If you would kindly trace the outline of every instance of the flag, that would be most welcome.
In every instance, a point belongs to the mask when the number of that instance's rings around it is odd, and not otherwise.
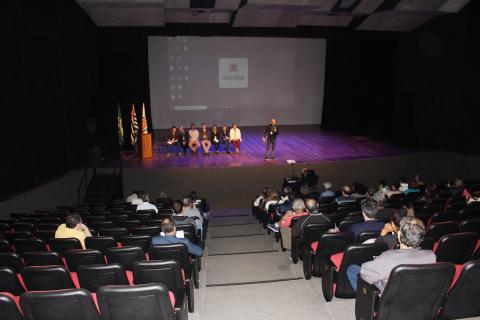
[[[119,145],[122,146],[124,143],[124,133],[122,115],[120,105],[119,103],[118,105],[118,111],[117,120]]]
[[[142,105],[142,134],[147,134],[148,132],[148,127],[146,117],[145,110],[145,106],[143,102]]]
[[[137,117],[136,116],[135,108],[134,104],[132,104],[131,117],[131,142],[133,146],[135,146],[137,141],[138,129]]]

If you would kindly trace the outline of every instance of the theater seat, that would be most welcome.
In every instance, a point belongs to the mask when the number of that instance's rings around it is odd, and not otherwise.
[[[331,258],[325,261],[325,266],[323,271],[322,269],[322,291],[326,301],[331,301],[334,296],[340,298],[354,298],[356,294],[351,285],[346,273],[348,267],[353,264],[361,265],[365,262],[373,260],[373,256],[379,256],[380,254],[389,249],[385,243],[375,243],[373,244],[350,245],[344,249],[343,256],[337,254],[339,257],[338,262]]]
[[[12,252],[12,248],[10,242],[8,240],[4,239],[0,239],[0,253],[5,252]]]
[[[143,226],[145,227],[139,226],[141,227],[136,227],[130,228],[130,232],[134,235],[147,235],[152,237],[155,236],[159,235],[161,231],[159,226]]]
[[[117,243],[113,237],[107,236],[98,236],[96,237],[87,237],[85,240],[85,245],[87,249],[91,249],[100,251],[103,254],[105,254],[107,249],[112,247],[116,247]]]
[[[56,252],[63,256],[64,255],[66,251],[74,249],[83,249],[79,240],[75,238],[54,238],[50,240],[50,244],[51,250]]]
[[[318,242],[313,242],[311,246],[312,252],[314,253],[313,262],[313,269],[312,274],[316,276],[321,276],[323,270],[328,267],[329,264],[326,262],[329,260],[330,256],[336,253],[343,252],[346,247],[354,243],[354,237],[353,233],[349,232],[339,232],[335,233],[326,233],[321,236]]]
[[[480,235],[480,218],[474,218],[476,219],[471,219],[463,220],[459,222],[459,232],[474,232]]]
[[[14,296],[8,293],[4,292],[0,292],[0,315],[1,319],[10,320],[22,320],[23,316],[16,301]]]
[[[140,261],[145,260],[145,255],[143,251],[140,247],[123,247],[119,248],[108,248],[106,252],[106,256],[109,264],[112,263],[118,263],[122,265],[125,270],[131,271],[134,261]]]
[[[26,266],[38,266],[59,265],[64,265],[64,263],[60,255],[56,252],[26,252],[24,253],[23,254],[23,259],[25,263]]]
[[[65,253],[65,259],[68,269],[72,272],[76,272],[79,266],[82,265],[105,264],[105,259],[103,255],[99,250],[81,249],[73,249],[75,250],[70,250]]]
[[[474,261],[470,261],[464,264],[459,277],[452,289],[448,293],[441,312],[440,319],[454,319],[475,317],[480,316],[480,305],[477,298],[480,296],[480,260],[476,260]]]
[[[470,232],[464,232],[462,233],[457,233],[446,235],[441,238],[438,243],[437,249],[435,251],[437,258],[437,262],[450,262],[454,264],[462,264],[469,260],[474,250],[477,243],[477,234]]]
[[[25,292],[20,298],[20,303],[26,319],[33,320],[100,320],[100,316],[90,293],[83,289],[69,289],[65,290],[58,290],[39,292]],[[131,319],[135,319],[133,316]]]
[[[120,264],[112,263],[113,264],[103,265],[99,264],[95,265],[80,265],[77,269],[77,275],[80,287],[86,289],[91,292],[96,292],[101,287],[105,285],[128,285],[129,283],[124,269]]]
[[[443,222],[433,223],[431,224],[427,227],[426,236],[431,237],[435,240],[433,241],[438,241],[441,237],[448,234],[455,233],[458,231],[458,226],[457,222],[449,221],[451,222]]]
[[[7,292],[17,296],[24,292],[24,289],[20,283],[16,273],[13,269],[6,267],[0,267],[0,292]]]
[[[146,253],[151,244],[151,237],[147,235],[128,235],[130,236],[126,236],[122,237],[121,242],[122,246],[132,246],[139,247],[144,251],[142,252]]]
[[[412,265],[400,265],[393,269],[386,287],[380,298],[380,290],[374,285],[368,283],[362,279],[359,274],[356,296],[355,311],[356,319],[368,320],[373,319],[386,319],[393,320],[416,319],[436,319],[441,304],[446,295],[454,276],[455,270],[454,266],[449,263],[434,263],[436,264]]]
[[[188,300],[188,308],[189,312],[194,312],[194,305],[193,288],[187,288],[185,280],[182,274],[182,270],[177,262],[172,260],[168,260],[160,261],[155,260],[151,261],[147,261],[135,262],[133,266],[133,274],[134,284],[139,284],[162,283],[167,287],[169,291],[173,292],[175,296],[175,309],[181,312],[181,311],[186,310],[186,301],[185,297],[186,293],[189,293]]]
[[[130,320],[134,319],[151,320],[174,320],[174,311],[167,287],[161,284],[145,284],[147,285],[123,286],[105,286],[99,289],[97,293],[97,297],[103,320]]]
[[[17,273],[18,273],[23,269],[24,265],[23,261],[22,260],[18,254],[10,252],[2,252],[4,253],[0,253],[0,267],[8,267],[12,269]]]
[[[29,291],[39,291],[52,290],[69,289],[74,287],[69,271],[63,266],[32,266],[30,267],[26,267],[21,271],[21,275],[24,283],[26,287]]]
[[[15,252],[21,255],[25,252],[27,251],[32,252],[42,252],[48,251],[47,245],[46,244],[43,240],[39,239],[14,239],[13,244],[13,246],[15,250]]]
[[[190,259],[188,252],[187,246],[182,243],[177,243],[173,244],[169,244],[153,245],[150,247],[148,252],[150,260],[175,260],[186,273],[186,282],[193,280],[195,288],[199,288],[198,271],[198,267],[194,261]]]

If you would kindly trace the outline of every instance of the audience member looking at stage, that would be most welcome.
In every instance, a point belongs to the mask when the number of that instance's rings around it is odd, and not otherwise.
[[[362,232],[380,232],[384,226],[385,223],[376,220],[376,216],[378,211],[378,204],[375,200],[371,199],[364,199],[361,204],[362,213],[364,220],[364,222],[354,224],[350,227],[350,231],[354,234],[355,238]]]
[[[265,204],[266,199],[269,197],[271,190],[269,187],[264,187],[261,194],[255,199],[253,205],[256,207],[264,207],[264,205],[262,206],[261,204]]]
[[[193,225],[197,231],[197,226],[194,220],[191,218],[184,215],[183,205],[181,201],[176,201],[173,203],[173,207],[174,213],[171,217],[171,218],[175,223],[177,225]]]
[[[173,204],[173,200],[165,191],[161,191],[159,195],[159,197],[156,202],[163,205],[163,208],[171,208]]]
[[[197,151],[200,145],[199,138],[199,131],[195,128],[195,124],[193,122],[188,133],[189,139],[188,146],[193,153],[197,153]]]
[[[158,208],[153,204],[149,203],[149,197],[147,193],[142,192],[140,197],[142,202],[138,204],[136,210],[137,212],[145,210],[154,210],[157,214],[158,212]]]
[[[154,236],[152,239],[152,244],[155,245],[181,243],[185,244],[187,246],[189,254],[195,256],[202,256],[203,252],[202,248],[200,246],[196,245],[189,240],[184,238],[177,238],[176,233],[176,227],[175,222],[171,219],[167,219],[162,220],[161,227],[162,232],[166,235],[162,236],[163,235]]]
[[[283,245],[284,249],[291,250],[291,227],[290,229],[291,222],[294,217],[300,217],[308,214],[305,209],[305,204],[303,200],[298,198],[293,201],[292,206],[293,210],[288,210],[280,220],[279,222],[274,225],[273,230],[277,232],[280,231]],[[273,226],[268,226],[271,228]]]
[[[270,205],[275,205],[280,204],[280,196],[278,192],[274,190],[272,191],[271,191],[269,195],[266,199],[264,208],[265,212],[268,212]]]
[[[332,222],[329,217],[323,214],[319,210],[319,203],[314,199],[310,198],[305,200],[305,208],[308,215],[301,216],[294,224],[291,229],[291,235],[294,237],[299,237],[302,233],[305,227],[311,224],[327,224]]]
[[[375,239],[375,243],[386,243],[390,251],[391,250],[397,248],[398,244],[398,231],[400,227],[400,223],[403,218],[407,216],[407,210],[403,209],[396,209],[390,217],[390,222],[386,223],[382,229],[379,236]]]
[[[191,197],[187,196],[182,199],[182,204],[183,208],[182,211],[183,215],[190,218],[195,222],[196,228],[196,229],[201,231],[202,233],[203,223],[203,217],[201,213],[198,209],[194,207],[193,199]]]
[[[373,261],[366,262],[360,266],[356,265],[349,266],[347,270],[347,274],[353,289],[356,290],[357,286],[357,277],[359,273],[363,280],[376,286],[383,291],[388,281],[389,276],[392,270],[397,266],[403,264],[428,264],[436,262],[436,257],[432,250],[422,250],[420,247],[425,235],[425,228],[423,224],[419,219],[412,217],[404,217],[400,222],[397,238],[400,246],[399,249],[385,251]]]
[[[328,181],[322,182],[323,190],[320,195],[321,199],[323,197],[331,197],[335,196],[335,192],[332,189],[332,183]]]
[[[347,203],[352,203],[356,202],[356,198],[351,196],[352,192],[352,188],[350,186],[346,185],[345,186],[344,185],[340,191],[340,194],[335,200],[338,205],[349,204]]]
[[[233,123],[232,127],[229,134],[230,140],[234,147],[235,152],[237,155],[240,151],[240,147],[242,139],[240,129],[238,128],[236,123]]]
[[[207,127],[205,123],[202,123],[201,127],[200,136],[201,144],[203,148],[204,154],[209,154],[211,146],[210,136],[207,130]]]
[[[133,191],[127,196],[126,201],[127,203],[131,203],[131,205],[133,201],[138,199],[138,191],[135,190]]]
[[[88,228],[88,227],[83,224],[80,215],[76,214],[69,214],[66,218],[66,222],[58,227],[55,233],[55,238],[62,238],[60,239],[69,238],[75,238],[79,240],[81,244],[83,249],[85,249],[85,238],[93,236]]]

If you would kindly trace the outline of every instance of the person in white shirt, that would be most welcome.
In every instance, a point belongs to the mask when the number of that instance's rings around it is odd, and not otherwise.
[[[138,191],[132,191],[132,193],[131,194],[127,196],[126,201],[128,203],[132,203],[132,201],[138,199]]]
[[[232,126],[232,127],[230,130],[230,140],[234,147],[236,153],[238,154],[240,151],[240,145],[242,140],[241,136],[241,132],[236,123],[235,122]]]
[[[142,202],[137,205],[137,207],[136,211],[149,210],[154,210],[157,214],[158,212],[158,208],[154,205],[150,203],[149,202],[149,198],[148,194],[144,193],[141,196],[141,198]]]
[[[195,124],[193,123],[192,122],[191,127],[188,133],[189,137],[189,141],[188,146],[191,150],[193,153],[197,153],[197,151],[200,145],[199,138],[199,131],[195,128]]]

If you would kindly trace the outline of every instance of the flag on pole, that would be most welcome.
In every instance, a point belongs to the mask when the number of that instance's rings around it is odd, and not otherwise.
[[[122,115],[120,106],[120,102],[118,105],[118,108],[117,122],[118,130],[118,138],[119,144],[121,147],[124,143],[124,133]]]
[[[135,146],[137,141],[138,129],[137,117],[136,116],[135,108],[134,104],[132,104],[131,117],[131,142],[133,146]]]
[[[145,106],[143,102],[142,105],[142,134],[147,134],[148,132],[148,127],[146,117],[145,110]]]

